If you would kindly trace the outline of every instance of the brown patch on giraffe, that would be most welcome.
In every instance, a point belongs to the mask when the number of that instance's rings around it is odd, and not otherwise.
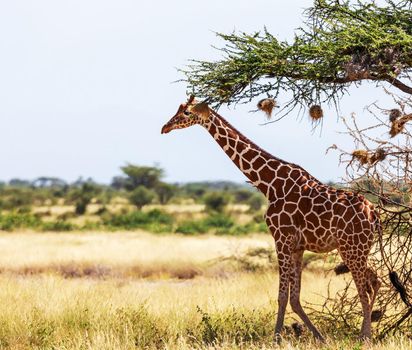
[[[261,192],[266,195],[267,191],[268,191],[268,187],[267,185],[263,183],[259,183],[258,188],[260,191]]]
[[[285,184],[285,186],[288,190],[288,192],[292,190],[293,192],[294,187],[297,186],[293,180],[289,178],[287,178]]]
[[[316,196],[313,200],[313,203],[316,204],[322,204],[326,201],[325,200],[321,195]]]
[[[329,222],[332,218],[332,212],[330,211],[325,211],[321,213],[319,217],[322,222]]]
[[[286,212],[293,213],[297,208],[297,204],[295,203],[291,203],[289,202],[284,205],[284,209]]]
[[[350,221],[355,215],[354,211],[349,208],[348,208],[345,213],[343,217],[345,221]]]
[[[292,191],[292,192],[288,194],[287,199],[287,201],[292,202],[293,202],[297,203],[299,199],[300,197],[301,199],[301,196],[298,191]]]
[[[299,170],[295,169],[294,169],[290,172],[289,177],[295,180],[298,180],[301,176],[301,172]]]
[[[302,228],[303,228],[305,223],[305,219],[302,213],[298,210],[293,215],[293,221],[297,227]]]
[[[312,205],[312,203],[310,199],[308,198],[302,197],[299,199],[298,206],[299,210],[303,213],[307,213],[310,212]]]
[[[282,198],[284,195],[284,191],[283,189],[285,182],[284,180],[280,178],[276,178],[274,182],[273,181],[273,186],[275,189],[276,193],[276,197],[278,198]]]
[[[254,161],[254,168],[256,169],[260,169],[266,162],[264,158],[260,156]]]
[[[276,172],[272,169],[267,166],[267,165],[261,169],[260,174],[261,180],[269,183],[275,178],[276,174]],[[265,191],[264,193],[266,193]]]
[[[319,219],[317,215],[315,213],[311,212],[312,213],[308,213],[310,214],[305,216],[306,220],[314,225],[314,227],[318,227],[320,224]]]
[[[290,167],[284,166],[280,166],[277,170],[277,176],[281,178],[286,179],[288,177],[290,169],[288,168]]]
[[[317,241],[317,236],[316,236],[314,231],[312,230],[306,230],[304,231],[304,235],[305,241],[309,244],[315,244]]]
[[[270,217],[274,215],[275,214],[279,214],[282,210],[283,209],[282,205],[279,205],[273,204],[269,206],[267,212],[267,216]]]
[[[228,142],[229,146],[233,148],[235,148],[236,142],[234,139],[230,138],[229,137]]]
[[[288,226],[292,225],[292,221],[290,216],[286,214],[280,214],[279,218],[279,222],[281,226]]]

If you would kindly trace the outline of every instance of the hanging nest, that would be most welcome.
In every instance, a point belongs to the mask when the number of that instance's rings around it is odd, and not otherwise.
[[[371,160],[370,154],[365,150],[356,150],[352,152],[352,160],[355,159],[357,160],[363,165],[370,163],[370,158]]]
[[[374,164],[378,162],[382,161],[386,158],[387,154],[385,150],[381,148],[378,148],[372,156],[371,155],[370,162],[372,164]]]
[[[319,119],[323,118],[323,111],[320,105],[312,105],[309,110],[309,114],[310,118],[314,121],[318,121]]]
[[[397,119],[402,115],[402,112],[398,109],[391,109],[389,114],[389,118],[390,122],[394,122]]]
[[[398,118],[393,121],[389,133],[392,138],[402,132],[404,129],[405,124],[409,121],[412,120],[412,114],[407,114]]]
[[[392,123],[391,128],[389,132],[389,133],[392,138],[394,137],[400,133],[404,130],[404,123],[401,123],[401,120],[394,120]]]
[[[272,114],[274,108],[278,107],[277,104],[276,100],[275,100],[272,98],[267,98],[260,100],[257,105],[257,108],[265,113],[269,119],[271,118]]]

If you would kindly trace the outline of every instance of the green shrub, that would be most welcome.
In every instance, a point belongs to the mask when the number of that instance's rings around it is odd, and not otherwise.
[[[0,230],[11,231],[15,229],[22,228],[35,229],[41,226],[41,220],[37,217],[31,214],[8,213],[10,214],[4,214],[0,215]]]
[[[67,231],[71,231],[77,228],[76,226],[66,221],[60,220],[56,220],[58,221],[44,222],[42,223],[42,227],[41,227],[43,231],[55,231],[60,232]]]
[[[189,221],[184,221],[179,224],[175,230],[176,233],[180,233],[189,235],[194,234],[202,234],[207,232],[209,228],[205,225],[204,221],[198,220],[199,221],[187,220]]]
[[[139,186],[136,188],[130,193],[129,198],[130,203],[134,205],[140,210],[144,205],[148,205],[149,204],[153,201],[156,196],[155,192],[143,186]]]
[[[222,214],[213,214],[204,219],[204,222],[205,226],[211,229],[228,230],[234,225],[234,223],[233,219],[226,215]]]
[[[225,207],[228,203],[228,197],[225,193],[221,192],[208,192],[203,198],[206,208],[207,211],[221,213]]]
[[[155,209],[148,212],[136,211],[124,214],[113,215],[103,218],[103,224],[112,228],[119,229],[138,229],[136,228],[146,229],[157,232],[171,231],[173,222],[173,217],[170,215],[160,210]]]
[[[260,211],[265,201],[265,199],[263,195],[259,193],[254,193],[247,201],[246,203],[249,205],[249,210],[252,212]]]

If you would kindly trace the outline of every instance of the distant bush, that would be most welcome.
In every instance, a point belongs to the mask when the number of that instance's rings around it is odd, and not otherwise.
[[[58,221],[44,222],[42,223],[41,228],[44,231],[58,231],[56,232],[71,231],[77,229],[77,226],[65,221],[61,220],[56,220]]]
[[[228,204],[229,200],[228,196],[223,192],[208,192],[203,198],[206,207],[206,211],[222,213],[224,209],[227,204]]]
[[[234,220],[229,215],[219,214],[215,213],[201,220],[189,220],[181,222],[176,228],[174,232],[190,235],[202,234],[210,232],[220,235],[243,235],[253,233],[267,232],[267,227],[264,221],[257,222],[253,221],[243,225],[235,224]]]
[[[226,215],[222,214],[213,214],[204,219],[204,223],[206,227],[213,229],[217,229],[226,230],[230,229],[234,224],[234,222],[232,218]]]
[[[247,205],[248,203],[251,212],[253,212],[260,211],[265,201],[265,199],[262,195],[258,193],[254,193],[246,202]]]
[[[194,221],[192,220],[187,220],[189,221],[184,221],[179,224],[175,230],[176,233],[189,234],[191,235],[196,234],[202,234],[207,232],[209,228],[205,225],[203,220]]]
[[[35,229],[41,226],[42,222],[39,218],[31,214],[13,213],[6,214],[0,214],[0,230],[9,231],[16,229],[22,228],[31,229]]]
[[[139,186],[131,192],[129,196],[129,200],[131,204],[135,205],[139,210],[145,205],[149,204],[153,201],[156,196],[155,192],[143,186]]]
[[[103,225],[116,229],[126,229],[126,230],[139,228],[144,229],[153,230],[157,232],[172,231],[173,217],[170,215],[160,210],[155,209],[147,212],[138,211],[134,211],[129,213],[107,216],[103,219]]]

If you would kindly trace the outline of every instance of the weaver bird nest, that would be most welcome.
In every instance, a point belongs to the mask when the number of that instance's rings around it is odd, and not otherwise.
[[[257,105],[257,108],[265,113],[269,119],[271,118],[272,114],[274,108],[278,107],[277,104],[276,100],[275,100],[272,98],[267,98],[260,100]]]
[[[317,121],[324,117],[323,111],[320,105],[312,105],[309,109],[309,115],[310,117],[313,121]]]

